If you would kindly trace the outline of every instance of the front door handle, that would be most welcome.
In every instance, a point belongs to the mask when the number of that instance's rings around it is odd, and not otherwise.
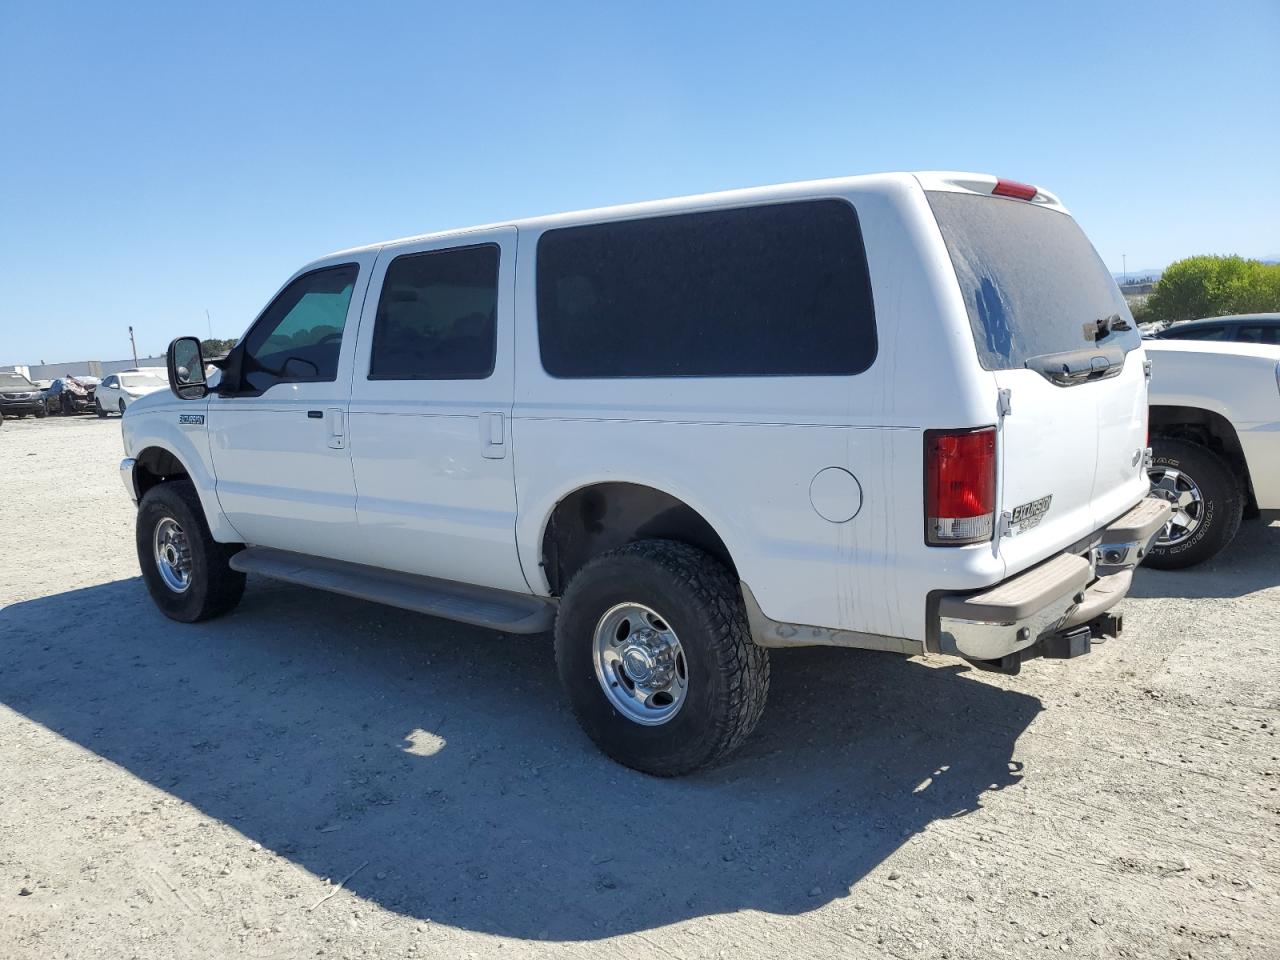
[[[320,410],[308,410],[307,413],[307,417],[311,419],[323,419],[323,412]]]

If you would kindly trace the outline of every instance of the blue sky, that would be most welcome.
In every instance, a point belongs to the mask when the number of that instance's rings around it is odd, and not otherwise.
[[[237,336],[289,273],[313,257],[350,245],[509,217],[798,179],[898,169],[976,169],[1044,185],[1063,196],[1112,268],[1157,266],[1196,252],[1280,255],[1280,5],[1273,0],[1214,3],[773,3],[367,4],[65,4],[0,2],[0,363],[128,357],[127,325],[136,327],[140,352],[157,352],[182,332],[220,336]]]

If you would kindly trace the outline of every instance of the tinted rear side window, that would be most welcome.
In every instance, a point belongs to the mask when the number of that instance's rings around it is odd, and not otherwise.
[[[1248,325],[1240,327],[1238,339],[1243,342],[1269,344],[1280,344],[1280,325],[1269,326],[1263,325]]]
[[[1183,339],[1221,341],[1228,339],[1228,328],[1224,326],[1202,326],[1182,329],[1175,327],[1162,332],[1159,338],[1166,339]]]
[[[820,200],[588,225],[547,231],[539,240],[537,271],[538,331],[543,366],[552,376],[570,378],[852,375],[868,369],[876,355],[876,337],[871,290],[861,232],[854,207],[840,200]]]
[[[1020,369],[1031,358],[1101,346],[1119,346],[1127,352],[1141,345],[1140,334],[1116,283],[1075,221],[1068,215],[1024,201],[933,190],[927,194],[954,267],[966,305],[979,360],[986,370]],[[1118,318],[1100,340],[1091,336],[1099,319]]]
[[[391,262],[386,273],[376,315],[368,379],[405,380],[429,379],[436,380],[485,379],[493,373],[496,349],[496,317],[499,247],[488,244],[400,256]]]

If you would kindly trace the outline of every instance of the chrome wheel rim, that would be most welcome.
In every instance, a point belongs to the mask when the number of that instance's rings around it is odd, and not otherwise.
[[[685,701],[688,687],[688,671],[683,649],[677,636],[663,617],[651,608],[637,603],[628,602],[611,607],[599,620],[594,633],[593,652],[596,676],[604,693],[614,708],[625,717],[641,725],[654,726],[666,723],[676,715]]]
[[[1151,493],[1169,501],[1173,506],[1173,514],[1156,540],[1156,546],[1172,546],[1184,542],[1192,536],[1202,523],[1204,512],[1204,499],[1200,488],[1188,474],[1171,467],[1157,467],[1150,472],[1152,484]]]
[[[191,554],[187,538],[181,527],[174,519],[166,517],[156,525],[153,537],[154,556],[157,569],[165,585],[176,593],[183,593],[190,587],[192,576]]]

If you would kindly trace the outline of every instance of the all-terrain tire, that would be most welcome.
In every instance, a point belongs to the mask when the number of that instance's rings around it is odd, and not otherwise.
[[[212,538],[194,485],[188,480],[160,483],[146,492],[139,505],[136,524],[136,544],[139,564],[150,595],[161,611],[171,619],[189,623],[216,617],[234,608],[240,600],[245,586],[245,575],[229,567],[229,559],[243,547],[239,544],[222,544]],[[184,590],[179,591],[169,586],[162,575],[155,552],[154,539],[157,526],[167,519],[175,521],[185,538],[190,557],[190,581]]]
[[[675,541],[645,539],[593,558],[574,576],[562,598],[555,627],[555,646],[558,671],[572,709],[585,731],[604,753],[628,767],[659,776],[677,776],[718,762],[744,742],[762,716],[769,684],[769,652],[752,642],[738,581],[722,563],[700,550]],[[661,614],[680,640],[689,682],[680,710],[660,725],[643,725],[621,714],[605,694],[596,672],[594,654],[595,633],[606,611],[625,603],[639,603]]]
[[[1199,522],[1189,537],[1177,543],[1164,542],[1163,533],[1146,556],[1145,565],[1161,569],[1176,569],[1188,567],[1204,562],[1216,555],[1232,541],[1240,527],[1245,501],[1243,484],[1222,457],[1206,447],[1187,440],[1156,437],[1152,439],[1153,455],[1152,479],[1154,483],[1168,469],[1175,470],[1191,480],[1200,490]]]

